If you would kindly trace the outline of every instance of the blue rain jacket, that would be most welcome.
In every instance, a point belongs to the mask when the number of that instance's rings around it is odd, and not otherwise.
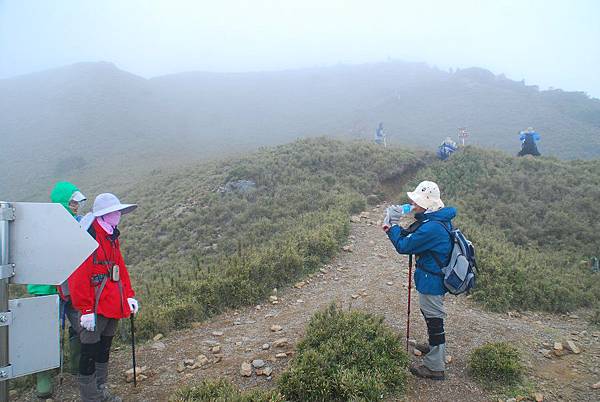
[[[431,221],[441,221],[448,229],[453,230],[451,221],[456,215],[456,209],[452,207],[445,207],[435,212],[415,214],[415,219],[423,224],[412,233],[395,224],[388,230],[388,236],[399,254],[413,254],[417,256],[414,278],[416,289],[422,294],[441,295],[446,293],[442,276],[436,275],[429,272],[442,272],[431,253],[435,253],[441,262],[445,263],[449,257],[452,246],[449,234],[440,224]]]

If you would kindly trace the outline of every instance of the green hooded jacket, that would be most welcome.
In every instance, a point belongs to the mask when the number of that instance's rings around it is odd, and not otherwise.
[[[74,192],[79,190],[75,185],[69,182],[57,182],[51,193],[50,198],[53,203],[60,203],[71,215],[75,216],[69,207],[69,202]],[[58,294],[58,291],[55,285],[46,285],[34,284],[27,286],[28,293],[38,296]]]

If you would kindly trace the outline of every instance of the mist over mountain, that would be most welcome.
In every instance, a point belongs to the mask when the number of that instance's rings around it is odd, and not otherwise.
[[[0,81],[0,132],[3,154],[0,169],[11,174],[0,177],[0,199],[43,199],[54,181],[61,179],[75,180],[92,187],[102,181],[121,180],[159,168],[285,142],[298,137],[323,135],[370,139],[377,124],[383,122],[391,144],[432,148],[447,136],[455,136],[458,127],[467,127],[471,134],[470,143],[517,153],[519,146],[517,131],[531,125],[543,136],[539,147],[543,154],[566,158],[594,158],[600,156],[600,100],[590,98],[582,92],[543,91],[478,68],[447,72],[419,63],[395,62],[272,72],[228,73],[189,72],[147,79],[123,71],[110,63],[82,63]]]

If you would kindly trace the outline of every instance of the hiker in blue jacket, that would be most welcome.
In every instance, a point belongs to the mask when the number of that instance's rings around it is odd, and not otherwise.
[[[458,148],[456,142],[455,142],[449,137],[447,137],[444,141],[438,148],[437,155],[440,160],[447,160],[451,155],[452,154],[457,151]]]
[[[536,144],[540,139],[540,135],[530,126],[527,130],[520,132],[521,149],[517,156],[533,155],[534,156],[541,156]]]
[[[439,380],[443,380],[445,376],[445,341],[444,320],[446,316],[443,301],[446,291],[441,273],[441,268],[436,259],[443,264],[449,258],[452,247],[450,236],[441,224],[435,222],[441,222],[447,229],[452,230],[451,220],[456,216],[456,209],[452,207],[445,207],[441,199],[438,185],[430,181],[422,181],[414,191],[407,194],[414,212],[415,222],[406,229],[398,225],[401,214],[389,208],[384,229],[399,254],[416,254],[416,269],[414,273],[415,286],[418,292],[420,308],[426,322],[428,331],[428,344],[417,344],[416,348],[424,354],[423,365],[412,365],[410,370],[415,376]]]

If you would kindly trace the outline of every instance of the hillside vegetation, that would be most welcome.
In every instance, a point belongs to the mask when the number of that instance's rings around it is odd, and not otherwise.
[[[139,318],[140,337],[187,326],[190,322],[201,320],[226,309],[256,302],[267,296],[273,289],[314,271],[337,252],[346,240],[349,228],[349,215],[364,210],[366,195],[375,200],[383,182],[407,176],[425,164],[422,155],[399,149],[387,149],[364,143],[346,143],[323,139],[297,141],[288,145],[261,150],[247,157],[204,165],[170,176],[156,177],[122,198],[139,202],[140,208],[123,220],[123,245],[140,297],[145,307]],[[249,192],[232,191],[223,193],[214,191],[227,183],[250,179],[257,187]]]
[[[252,149],[260,146],[286,143],[299,137],[329,135],[338,137],[371,139],[376,125],[383,121],[391,144],[432,148],[448,135],[456,135],[458,127],[467,126],[471,132],[470,143],[516,153],[519,147],[517,131],[532,125],[542,134],[540,149],[543,154],[567,158],[594,158],[600,155],[600,100],[589,98],[581,92],[545,91],[478,68],[446,72],[418,63],[389,62],[385,63],[260,73],[217,73],[193,72],[146,79],[121,70],[109,63],[83,63],[0,81],[0,130],[4,151],[0,169],[12,172],[0,179],[0,199],[45,200],[51,183],[63,179],[76,181],[83,189],[96,189],[103,185],[120,185],[123,171],[136,178],[156,169]],[[106,149],[110,149],[110,163],[105,157]]]
[[[363,142],[350,143],[320,138],[264,149],[245,157],[197,166],[172,175],[157,175],[122,198],[140,203],[140,208],[123,220],[125,254],[145,308],[140,317],[140,336],[146,336],[186,326],[227,309],[258,302],[276,288],[313,272],[334,255],[347,240],[350,215],[365,209],[367,197],[372,203],[384,199],[394,191],[425,179],[438,181],[447,204],[458,206],[459,214],[456,222],[476,245],[480,272],[474,297],[490,309],[535,309],[564,312],[581,307],[600,306],[600,283],[584,261],[599,253],[600,226],[595,217],[599,215],[600,161],[565,161],[543,158],[516,158],[493,152],[468,147],[445,162],[432,162],[431,156],[391,147],[386,149]],[[231,190],[222,192],[223,186],[245,179],[256,184],[247,191]]]
[[[600,213],[600,161],[563,161],[547,158],[517,158],[469,147],[454,155],[447,163],[436,163],[419,172],[418,179],[429,179],[438,182],[447,203],[458,206],[459,213],[456,223],[476,244],[480,273],[478,284],[473,296],[488,307],[496,310],[525,309],[567,312],[579,307],[600,306],[600,283],[598,274],[592,274],[588,263],[589,257],[600,254],[600,223],[597,218]]]

